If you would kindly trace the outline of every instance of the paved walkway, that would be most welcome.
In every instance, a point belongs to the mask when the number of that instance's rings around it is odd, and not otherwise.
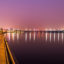
[[[15,64],[15,62],[11,53],[9,47],[7,43],[5,44],[4,38],[5,39],[3,34],[0,34],[0,64],[12,64],[10,63],[11,61],[12,63],[13,64]],[[10,61],[8,60],[10,59]],[[5,47],[5,45],[6,45],[6,46]],[[8,50],[8,51],[7,52],[7,50]],[[10,57],[10,58],[9,58],[9,57]]]
[[[6,60],[5,49],[4,37],[3,35],[0,35],[0,64],[6,64]]]

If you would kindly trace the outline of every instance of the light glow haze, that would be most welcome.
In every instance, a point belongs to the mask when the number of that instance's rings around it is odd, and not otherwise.
[[[44,28],[42,29],[47,28],[63,28],[64,30],[64,0],[0,0],[0,27],[7,28],[21,28],[19,29],[24,28],[41,28],[39,29]]]

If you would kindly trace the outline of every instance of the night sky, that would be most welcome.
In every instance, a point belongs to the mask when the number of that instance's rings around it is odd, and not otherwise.
[[[0,0],[0,27],[8,28],[12,27],[17,28],[23,27],[24,28],[51,28],[49,27],[53,28],[57,28],[56,27],[58,28],[63,27],[64,23],[64,0]]]

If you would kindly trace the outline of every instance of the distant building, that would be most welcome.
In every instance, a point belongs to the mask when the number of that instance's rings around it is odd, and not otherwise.
[[[4,33],[3,32],[3,29],[1,27],[0,29],[0,34]]]

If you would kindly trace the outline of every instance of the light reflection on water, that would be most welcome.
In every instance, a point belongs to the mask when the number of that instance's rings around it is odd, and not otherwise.
[[[34,41],[38,39],[41,39],[41,38],[44,37],[45,42],[48,42],[49,41],[49,42],[55,42],[56,40],[57,42],[62,41],[63,42],[64,39],[64,33],[52,33],[50,32],[50,33],[47,33],[48,32],[42,34],[42,33],[39,32],[37,33],[37,32],[33,32],[32,34],[31,32],[28,33],[29,32],[21,33],[21,34],[20,33],[7,33],[7,35],[5,35],[9,40],[12,39],[12,40],[15,40],[16,37],[18,41],[21,36],[22,33],[25,38],[24,40],[26,41],[28,40],[31,41],[31,40],[34,40]],[[43,34],[45,34],[43,35]],[[44,36],[44,35],[46,35]],[[43,36],[41,37],[41,36]],[[25,35],[24,35],[25,34]]]
[[[54,34],[54,43],[55,41],[55,32]]]
[[[29,34],[29,40],[31,40],[31,31]]]
[[[25,33],[25,41],[27,41],[27,33]]]
[[[58,32],[58,41],[59,43],[60,34]]]
[[[17,57],[19,62],[20,62],[19,64],[21,64],[21,60],[22,58],[23,61],[22,62],[24,62],[28,61],[29,63],[29,59],[31,61],[32,60],[36,60],[34,59],[39,60],[43,60],[41,62],[44,60],[45,62],[46,60],[43,59],[46,58],[47,60],[49,60],[47,59],[52,60],[48,58],[48,57],[52,58],[51,57],[53,58],[53,54],[57,54],[61,54],[59,53],[63,54],[63,52],[64,48],[61,47],[64,47],[63,43],[64,41],[64,33],[50,33],[52,32],[49,33],[45,32],[47,33],[39,32],[24,32],[22,33],[8,33],[5,35],[9,43],[9,45],[12,49],[14,53],[16,55],[16,59]],[[55,61],[56,59],[56,57],[57,55],[55,57]],[[38,61],[35,63],[37,64]],[[52,55],[52,56],[50,55],[51,53]],[[29,64],[31,64],[30,62]],[[47,58],[46,56],[47,55]],[[58,60],[58,57],[57,58]],[[53,60],[54,62],[54,59]],[[23,64],[25,63],[22,63]]]
[[[46,37],[45,35],[46,39],[46,43],[48,38],[47,36],[48,36],[46,31]]]
[[[34,31],[34,41],[36,38],[36,33]]]
[[[19,37],[19,33],[17,33],[17,40],[19,40],[20,36]]]
[[[50,34],[50,43],[51,41],[51,32]]]
[[[62,32],[62,42],[63,44],[64,35]]]
[[[10,41],[10,39],[11,35],[9,34],[11,33],[7,33],[7,36]]]
[[[12,38],[14,42],[15,39],[15,33],[12,33]]]

